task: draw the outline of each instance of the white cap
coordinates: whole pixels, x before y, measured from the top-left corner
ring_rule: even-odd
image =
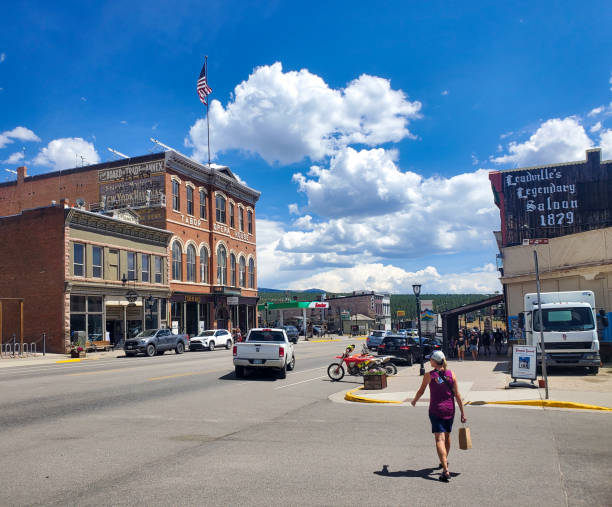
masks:
[[[431,354],[430,359],[434,360],[437,363],[441,364],[445,361],[445,357],[444,353],[440,350],[436,350]]]

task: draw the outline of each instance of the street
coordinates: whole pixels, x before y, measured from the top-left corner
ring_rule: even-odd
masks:
[[[282,381],[265,372],[235,380],[230,350],[147,357],[125,358],[120,351],[112,358],[63,364],[44,364],[0,369],[0,475],[0,505],[426,505],[450,502],[459,505],[609,505],[612,501],[612,486],[608,476],[612,447],[608,435],[611,413],[484,406],[466,408],[474,446],[470,451],[458,451],[455,428],[449,462],[453,477],[449,484],[438,482],[437,460],[425,405],[414,407],[350,403],[332,395],[360,385],[361,378],[347,376],[339,384],[328,381],[326,367],[348,342],[300,343],[296,347],[296,369]]]

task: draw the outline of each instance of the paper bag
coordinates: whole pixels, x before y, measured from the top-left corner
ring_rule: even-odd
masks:
[[[472,448],[472,443],[471,438],[470,431],[469,427],[459,427],[459,448],[463,450],[467,450]]]

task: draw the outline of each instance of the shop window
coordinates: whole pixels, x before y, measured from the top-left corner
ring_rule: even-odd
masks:
[[[136,257],[136,252],[127,252],[127,270],[128,280],[132,281],[137,279],[136,276],[136,270],[137,266]]]
[[[248,233],[251,234],[253,233],[253,212],[250,210],[248,210],[247,215],[247,221]]]
[[[235,205],[232,203],[229,204],[230,220],[230,227],[233,228],[235,227]]]
[[[223,245],[219,245],[217,252],[217,285],[227,285],[227,253],[225,248]]]
[[[200,251],[200,283],[208,283],[208,252],[206,248],[202,247]]]
[[[103,340],[105,338],[102,327],[102,296],[71,296],[70,301],[70,329],[71,343],[78,343],[86,347],[86,340],[93,341]]]
[[[226,200],[221,194],[217,194],[215,199],[216,205],[216,221],[222,223],[226,224]]]
[[[97,246],[92,246],[92,276],[95,278],[103,278],[103,253],[102,248]]]
[[[200,218],[202,219],[206,219],[206,214],[207,216],[206,209],[206,194],[202,189],[199,193],[200,201]]]
[[[196,281],[196,251],[194,245],[188,245],[187,250],[186,263],[187,261],[187,281],[194,282]]]
[[[194,194],[193,188],[191,186],[187,186],[186,188],[187,202],[187,214],[189,215],[193,215],[194,213],[194,204],[193,200]]]
[[[230,285],[235,287],[236,285],[237,287],[236,280],[236,258],[234,254],[230,254]]]
[[[239,262],[239,277],[240,287],[246,287],[246,263],[244,257],[240,257]]]
[[[255,280],[254,265],[254,261],[251,257],[251,259],[249,259],[249,288],[255,288]]]
[[[180,243],[178,241],[174,241],[172,248],[172,280],[182,280],[182,251]]]
[[[155,279],[155,283],[163,283],[162,261],[162,258],[158,256],[155,256],[154,259]]]
[[[74,276],[84,276],[85,250],[85,245],[78,243],[73,243],[73,272]]]
[[[173,210],[178,211],[180,210],[180,197],[179,193],[180,187],[179,183],[173,179],[172,184],[172,200]]]
[[[141,280],[144,282],[149,282],[150,280],[150,256],[146,254],[141,254]]]
[[[182,313],[183,303],[173,302],[171,304],[171,329],[174,330],[175,328],[177,329],[180,334],[184,328],[183,317],[183,311]]]

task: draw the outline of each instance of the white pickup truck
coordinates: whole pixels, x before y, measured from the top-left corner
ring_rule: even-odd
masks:
[[[248,369],[263,368],[272,368],[278,370],[279,378],[286,378],[286,371],[294,369],[295,363],[294,348],[283,329],[269,328],[251,328],[247,335],[245,341],[237,343],[233,346],[233,361],[235,368],[236,377],[243,377]]]

